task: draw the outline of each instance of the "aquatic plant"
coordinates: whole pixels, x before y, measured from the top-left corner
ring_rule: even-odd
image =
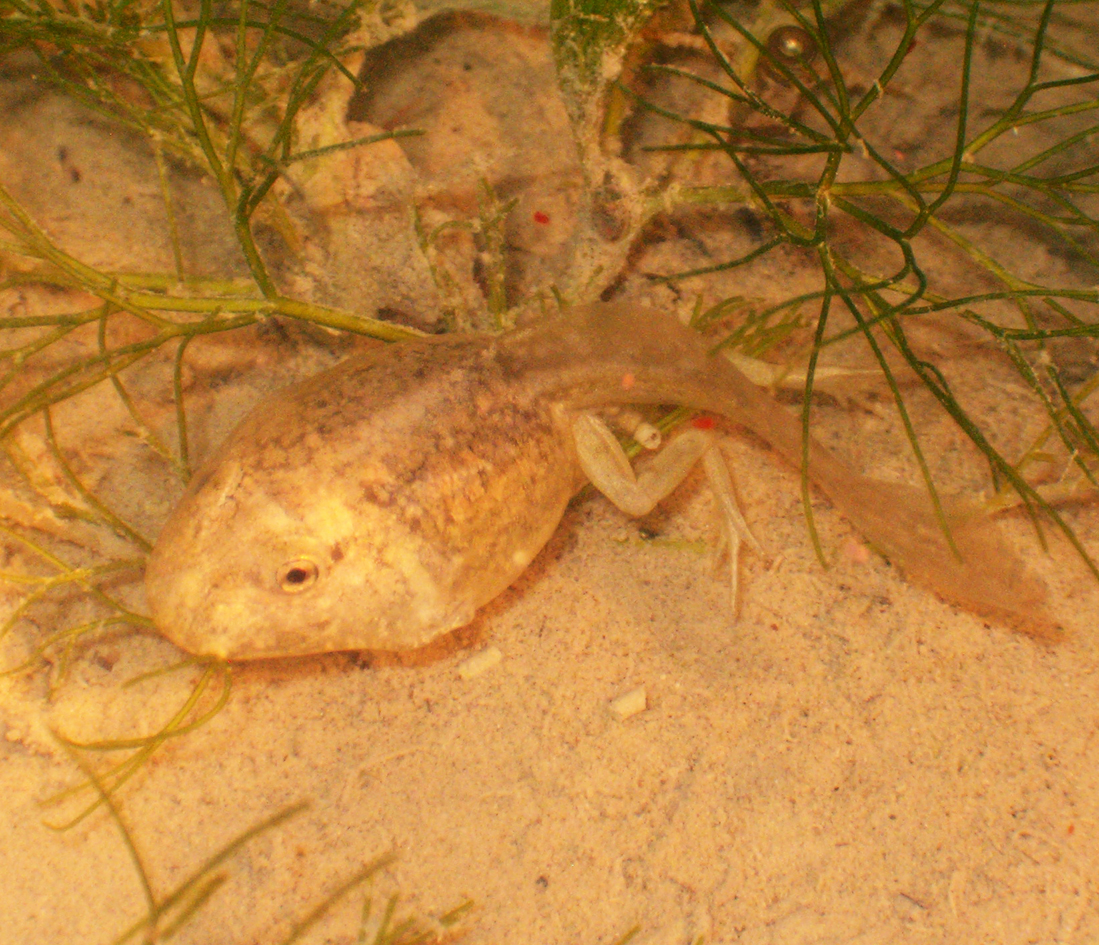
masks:
[[[988,509],[1022,502],[1039,525],[1052,521],[1096,571],[1058,502],[1097,487],[1099,439],[1091,413],[1099,372],[1074,350],[1099,334],[1099,162],[1096,158],[1099,63],[1086,41],[1088,4],[942,0],[901,0],[858,9],[842,2],[687,3],[676,17],[648,0],[554,0],[551,9],[553,54],[584,164],[585,180],[569,270],[544,293],[571,302],[594,298],[615,285],[656,222],[680,214],[721,209],[756,242],[741,255],[652,278],[698,297],[695,321],[727,348],[804,363],[802,423],[810,431],[823,357],[845,345],[863,345],[881,376],[928,490],[937,489],[903,377],[913,376],[986,459],[993,489]],[[191,341],[277,318],[399,342],[417,332],[380,318],[298,298],[280,285],[257,233],[262,226],[293,244],[295,222],[280,204],[280,185],[300,164],[418,133],[412,128],[301,147],[296,130],[311,101],[359,83],[346,57],[385,38],[384,8],[359,1],[304,10],[287,3],[144,0],[0,0],[0,55],[32,58],[45,81],[144,142],[158,169],[174,267],[168,272],[122,272],[91,265],[60,246],[0,181],[0,289],[45,288],[74,293],[61,313],[6,314],[0,322],[0,444],[26,488],[1,508],[3,541],[18,553],[0,579],[20,593],[0,632],[10,646],[9,673],[52,666],[56,686],[87,641],[121,627],[148,631],[150,623],[120,591],[120,578],[138,576],[150,539],[83,480],[73,465],[59,411],[91,389],[110,384],[141,441],[182,481],[191,471],[184,375]],[[1029,443],[1007,443],[962,401],[948,364],[919,342],[918,328],[947,320],[1012,364],[1043,427]],[[103,803],[166,740],[192,732],[226,702],[232,677],[224,665],[187,666],[196,681],[189,696],[156,731],[124,739],[71,742],[81,755],[123,752],[123,761],[101,770],[88,767],[78,817]],[[184,263],[171,177],[181,167],[212,180],[240,255],[219,274],[191,274]],[[908,71],[920,53],[947,44],[959,52],[940,138],[913,146],[906,123],[887,109],[901,97],[942,92],[916,86]],[[775,300],[713,295],[716,280],[784,253],[816,267],[817,287]],[[507,323],[502,270],[509,250],[499,224],[512,207],[497,199],[488,181],[477,220],[453,220],[485,235],[490,309],[495,325]],[[1006,249],[971,219],[995,212],[999,225],[1064,261],[1063,279],[1018,272]],[[175,436],[161,435],[132,383],[133,369],[155,358],[168,359]],[[217,856],[185,888],[149,901],[149,924],[183,921],[216,891]],[[985,44],[1025,61],[1020,81],[989,104],[974,94],[989,82],[979,69]],[[934,262],[947,249],[973,273],[973,289],[960,292],[936,275]],[[857,47],[855,37],[874,37],[873,55]],[[421,232],[426,254],[441,230]],[[55,622],[38,637],[31,617]]]
[[[137,941],[148,944],[171,940],[212,900],[231,877],[231,864],[251,842],[309,810],[309,804],[301,802],[289,806],[249,827],[208,857],[195,869],[168,892],[161,894],[156,889],[137,837],[128,825],[110,789],[74,755],[115,825],[139,881],[145,902],[145,914],[121,931],[112,941],[114,945]],[[387,896],[380,914],[374,909],[374,898],[368,890],[363,896],[359,918],[357,940],[365,945],[423,945],[453,941],[462,931],[459,924],[474,905],[468,899],[436,918],[398,914],[400,898],[394,894]],[[279,945],[286,945],[305,940],[307,935],[340,902],[371,882],[396,860],[394,854],[384,854],[370,860],[312,905],[305,915],[293,921]]]
[[[1095,488],[1098,438],[1088,410],[1099,376],[1058,358],[1057,343],[1096,338],[1099,213],[1099,166],[1096,149],[1099,67],[1083,40],[1088,28],[1062,4],[913,2],[873,8],[881,54],[853,69],[844,63],[843,20],[828,18],[847,6],[821,3],[688,3],[701,49],[693,54],[694,69],[663,62],[642,63],[611,90],[593,64],[597,53],[577,42],[574,35],[603,36],[608,26],[584,34],[583,23],[604,14],[603,5],[561,1],[555,38],[565,91],[583,104],[589,148],[607,151],[606,124],[591,117],[621,111],[609,98],[618,89],[641,108],[687,130],[685,140],[645,147],[682,159],[661,168],[660,177],[634,186],[644,208],[633,216],[639,234],[653,217],[694,205],[744,208],[760,232],[760,242],[743,256],[662,277],[683,289],[703,278],[760,263],[779,251],[798,250],[803,261],[816,257],[821,288],[751,310],[725,344],[740,343],[747,330],[786,339],[800,321],[806,370],[801,414],[807,441],[819,358],[827,348],[855,341],[866,345],[881,372],[928,490],[936,497],[936,485],[900,382],[903,369],[909,369],[987,459],[995,491],[990,508],[1024,502],[1038,526],[1052,520],[1099,576],[1070,525],[1051,502]],[[1036,438],[1012,457],[968,411],[948,378],[949,368],[912,342],[912,330],[936,315],[963,323],[1008,357],[1048,423]],[[905,66],[914,48],[960,43],[950,139],[915,147],[903,119],[875,116],[891,96],[932,95]],[[996,220],[1067,260],[1074,276],[1060,284],[1024,277],[1005,256],[1011,250],[966,221],[995,212]],[[983,37],[1030,61],[1021,83],[988,102],[991,75],[982,77],[984,101],[974,101],[974,52]],[[717,154],[728,160],[730,183],[693,186],[676,178],[684,159]],[[930,270],[949,244],[972,265],[974,291],[954,293]],[[633,19],[633,5],[621,5],[615,48],[601,55],[623,57]],[[696,114],[673,107],[678,95],[664,88],[661,102],[646,92],[660,81],[686,99],[697,92]],[[812,529],[808,478],[803,464],[804,508]],[[886,249],[892,249],[893,269],[881,265]],[[945,152],[922,164],[916,160],[928,151]],[[1034,473],[1045,473],[1046,488],[1035,484]],[[711,312],[743,300],[720,300]]]

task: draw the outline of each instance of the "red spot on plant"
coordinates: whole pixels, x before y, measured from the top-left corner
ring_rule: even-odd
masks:
[[[550,222],[550,218],[548,214],[542,211],[535,211],[533,214],[533,218],[535,222],[542,225],[546,225]]]
[[[692,419],[691,423],[696,429],[705,430],[713,429],[715,425],[715,421],[713,417],[706,415],[699,415]]]
[[[622,376],[621,385],[623,390],[630,390],[636,385],[636,377],[631,373],[626,373]]]

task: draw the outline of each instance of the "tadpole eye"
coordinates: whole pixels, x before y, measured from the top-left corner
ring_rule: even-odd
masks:
[[[305,590],[314,584],[319,576],[319,567],[312,559],[302,557],[294,559],[285,563],[279,567],[276,578],[279,587],[286,593],[298,593]]]

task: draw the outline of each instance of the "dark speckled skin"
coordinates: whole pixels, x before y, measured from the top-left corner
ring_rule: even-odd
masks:
[[[392,346],[354,358],[276,395],[247,416],[194,479],[163,531],[147,567],[146,586],[154,620],[167,637],[192,653],[242,659],[357,649],[413,648],[468,622],[477,609],[512,583],[552,534],[582,477],[569,426],[574,410],[616,403],[678,403],[723,414],[755,431],[794,463],[801,454],[800,424],[723,358],[710,358],[697,335],[659,312],[625,305],[589,306],[501,336],[459,335]],[[953,536],[965,559],[959,562],[943,538],[927,500],[917,489],[874,482],[856,474],[813,441],[810,470],[816,482],[870,540],[917,579],[964,606],[1037,630],[1050,628],[1042,607],[1042,589],[988,529],[958,525]],[[298,560],[316,568],[316,582],[289,592],[279,582],[280,569]]]

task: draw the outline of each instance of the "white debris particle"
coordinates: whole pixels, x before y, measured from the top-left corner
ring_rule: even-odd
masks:
[[[646,687],[640,686],[614,699],[610,704],[610,709],[612,713],[618,720],[623,721],[648,709]]]
[[[490,646],[475,654],[459,665],[458,670],[459,676],[464,680],[470,680],[491,669],[502,661],[502,653],[496,646]]]
[[[640,445],[646,449],[651,450],[656,450],[661,446],[662,440],[662,435],[659,429],[647,421],[643,421],[636,426],[632,434],[633,439]]]

